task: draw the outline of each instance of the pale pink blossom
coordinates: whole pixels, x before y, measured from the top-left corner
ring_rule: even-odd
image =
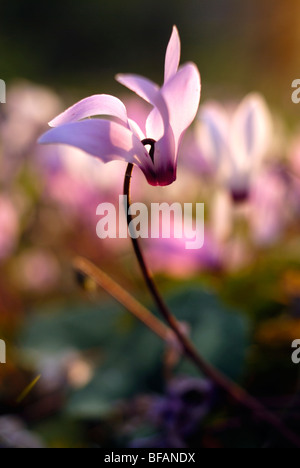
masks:
[[[199,104],[201,87],[199,71],[194,63],[189,63],[179,68],[180,56],[180,37],[175,26],[166,52],[164,85],[160,87],[148,79],[135,75],[118,75],[116,80],[137,94],[153,107],[148,117],[145,125],[146,133],[143,132],[137,122],[129,119],[125,105],[115,97],[107,95],[96,95],[83,100],[76,104],[54,119],[50,124],[54,128],[41,137],[40,143],[47,144],[59,143],[68,145],[78,148],[107,163],[113,160],[119,160],[134,164],[141,169],[151,185],[169,185],[176,180],[177,159],[179,147],[183,134],[195,118]],[[109,116],[114,120],[98,119],[83,120],[89,117],[98,115]]]
[[[272,131],[272,119],[264,99],[258,94],[249,94],[233,112],[216,102],[208,102],[200,108],[199,117],[195,130],[195,145],[198,151],[197,158],[193,158],[194,167],[198,167],[199,172],[209,173],[222,185],[226,187],[236,201],[244,200],[248,197],[252,182],[257,174],[261,169],[270,148]]]
[[[18,242],[19,234],[19,215],[17,209],[11,201],[6,195],[1,195],[0,198],[0,260],[8,258],[13,252]]]
[[[250,214],[249,219],[252,236],[255,243],[261,246],[266,246],[271,245],[279,240],[287,224],[289,216],[289,210],[288,187],[286,182],[280,173],[268,171],[261,174],[254,182],[250,202]]]
[[[171,233],[178,231],[178,227],[182,226],[183,234],[179,239],[172,235],[165,239],[162,235],[157,239],[153,238],[148,242],[146,250],[149,264],[155,273],[164,273],[171,277],[180,278],[186,278],[191,277],[203,271],[214,271],[222,268],[222,253],[219,245],[208,228],[204,232],[204,243],[201,249],[187,250],[187,244],[195,235],[194,231],[188,229],[183,224],[183,220],[175,217],[171,222]]]

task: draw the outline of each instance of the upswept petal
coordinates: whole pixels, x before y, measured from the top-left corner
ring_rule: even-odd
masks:
[[[58,116],[49,123],[50,127],[56,127],[65,124],[78,121],[92,116],[103,115],[112,116],[118,118],[127,124],[128,118],[126,109],[123,103],[117,98],[113,96],[102,94],[104,95],[95,95],[84,99],[74,105]]]
[[[253,93],[247,96],[242,102],[235,113],[232,124],[232,130],[230,136],[231,151],[237,168],[244,170],[257,167],[266,153],[270,143],[271,129],[272,125],[271,121],[271,117],[264,99],[258,94]]]
[[[197,133],[197,140],[202,151],[211,166],[215,170],[220,169],[221,161],[228,160],[229,156],[228,138],[229,128],[229,121],[228,116],[224,108],[217,103],[212,101],[201,106],[199,114],[199,125],[196,129]]]
[[[181,46],[179,34],[178,29],[174,25],[172,34],[167,48],[165,60],[165,80],[164,78],[165,83],[173,77],[177,73],[180,61],[181,50]]]
[[[180,68],[176,75],[163,86],[161,93],[167,104],[170,118],[170,123],[175,139],[175,151],[177,152],[181,137],[183,133],[190,125],[193,121],[197,113],[200,101],[201,87],[201,81],[199,72],[196,66],[191,62]],[[159,125],[159,118],[155,109],[154,109],[150,115],[147,122],[147,133],[156,130],[156,132],[161,133],[161,122]]]
[[[148,138],[151,138],[157,141],[161,139],[163,137],[165,130],[163,122],[161,115],[157,109],[158,108],[154,108],[150,113],[146,121],[146,133]]]
[[[116,77],[117,81],[135,93],[147,102],[158,109],[162,117],[165,130],[169,127],[169,113],[167,105],[160,91],[159,86],[154,83],[146,78],[136,75],[125,75],[121,74]]]
[[[149,103],[153,105],[153,101],[154,101],[159,90],[159,86],[148,79],[138,75],[132,74],[118,74],[115,79],[121,84],[129,89],[134,92],[143,99]]]
[[[143,170],[146,175],[148,169],[153,172],[153,164],[149,155],[143,145],[135,135],[127,128],[120,124],[106,120],[92,119],[68,124],[51,129],[40,138],[39,143],[46,144],[66,144],[81,149],[89,154],[98,158],[105,163],[115,160],[121,160],[138,165]]]

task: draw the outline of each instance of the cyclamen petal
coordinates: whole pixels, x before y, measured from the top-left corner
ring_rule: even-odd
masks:
[[[39,143],[46,144],[67,144],[82,150],[106,163],[115,160],[121,160],[141,166],[139,167],[148,166],[149,161],[151,162],[149,155],[144,147],[137,137],[128,129],[122,125],[111,121],[96,119],[92,119],[68,124],[54,128],[46,133],[40,138]]]
[[[128,123],[130,128],[135,135],[142,141],[142,140],[146,139],[146,137],[140,127],[134,120],[130,119],[128,119]]]
[[[199,72],[196,66],[192,63],[189,63],[182,67],[181,67],[176,75],[163,86],[162,90],[162,94],[166,101],[169,110],[171,127],[173,131],[177,147],[183,133],[191,124],[195,118],[198,110],[200,100],[201,88],[201,81]]]
[[[117,98],[113,96],[102,94],[104,95],[95,95],[82,100],[74,105],[58,116],[48,124],[52,127],[56,127],[65,124],[82,120],[88,117],[101,115],[105,115],[119,118],[122,121],[127,124],[128,117],[126,109],[123,103]]]
[[[163,137],[164,133],[164,126],[163,121],[161,115],[157,109],[158,108],[154,108],[150,113],[147,119],[146,124],[146,134],[150,137],[157,141],[161,139]]]
[[[230,138],[231,150],[238,167],[249,167],[258,165],[270,145],[271,131],[271,117],[264,99],[258,94],[253,93],[247,96],[241,103],[235,113],[232,125]]]
[[[199,106],[201,90],[201,79],[196,65],[189,63],[181,68],[162,88],[161,93],[168,107],[170,123],[174,136],[176,145],[175,150],[177,152],[181,137],[184,132],[190,125],[196,116]],[[162,135],[162,123],[160,118],[156,109],[154,109],[147,120],[147,136],[153,133]]]
[[[133,74],[118,74],[115,79],[121,84],[137,94],[140,97],[153,105],[157,95],[159,91],[159,86],[154,83],[150,80],[141,76]]]
[[[118,75],[117,80],[153,106],[153,110],[148,117],[145,136],[136,122],[129,119],[124,104],[118,99],[112,96],[104,95],[97,95],[83,100],[76,104],[53,120],[49,125],[56,127],[44,135],[39,142],[44,144],[59,143],[76,147],[100,159],[105,163],[116,159],[137,165],[143,171],[150,185],[168,185],[176,181],[177,159],[179,143],[183,133],[195,118],[199,103],[201,87],[199,72],[194,64],[188,64],[178,70],[180,58],[180,40],[177,28],[174,27],[167,49],[165,63],[165,82],[162,88],[146,78],[135,75]],[[153,156],[148,153],[142,142],[145,138],[153,140]],[[88,117],[100,115],[117,118],[122,122],[95,119],[84,121]]]
[[[174,25],[171,38],[168,45],[166,54],[165,63],[165,83],[173,77],[177,73],[180,61],[181,50],[181,46],[180,39],[177,27]]]
[[[167,105],[160,91],[160,88],[154,83],[146,78],[136,75],[127,75],[119,74],[116,78],[118,82],[134,92],[144,100],[152,105],[157,108],[161,115],[165,129],[169,126],[170,121],[169,117],[169,113]]]
[[[212,102],[203,105],[199,114],[198,139],[202,151],[209,164],[215,173],[221,165],[221,161],[226,159],[228,163],[228,137],[230,125],[229,118],[224,108],[216,102]]]
[[[195,142],[203,156],[209,164],[211,174],[215,174],[216,179],[227,187],[235,202],[245,201],[249,197],[255,175],[262,170],[264,160],[271,146],[272,125],[272,116],[263,97],[255,92],[244,98],[237,108],[232,110],[232,104],[228,109],[214,102],[205,104],[199,112],[199,120]]]
[[[166,186],[171,184],[176,180],[177,170],[177,166],[176,161],[177,155],[175,151],[175,143],[173,133],[170,127],[168,132],[160,139],[155,143],[154,168],[155,166],[155,180],[150,184],[156,186]]]

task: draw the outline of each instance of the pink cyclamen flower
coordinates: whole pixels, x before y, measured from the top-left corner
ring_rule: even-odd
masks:
[[[118,98],[107,95],[100,95],[92,96],[81,101],[70,108],[50,122],[50,126],[56,127],[41,137],[40,144],[66,144],[81,149],[107,163],[113,160],[120,160],[134,164],[142,170],[149,184],[165,186],[174,182],[176,178],[178,148],[184,132],[191,124],[197,114],[200,98],[201,86],[199,72],[195,64],[189,63],[179,68],[180,56],[180,40],[178,31],[175,26],[166,52],[164,84],[161,88],[148,79],[135,75],[118,75],[117,80],[153,106],[152,110],[146,121],[146,136],[137,123],[128,118],[126,107]],[[100,115],[113,117],[114,120],[98,119],[82,120],[89,117]],[[152,147],[148,153],[145,145]]]
[[[163,273],[174,278],[190,278],[203,271],[218,271],[222,269],[222,257],[221,246],[214,238],[210,231],[205,231],[205,243],[201,249],[193,250],[186,250],[186,243],[189,238],[184,238],[177,239],[173,237],[167,238],[151,239],[152,242],[147,245],[147,254],[151,270],[156,273]]]
[[[235,201],[247,199],[255,175],[260,171],[271,144],[272,124],[271,116],[263,97],[255,93],[246,96],[234,112],[231,112],[216,102],[208,102],[201,108],[195,134],[196,143],[204,161],[199,157],[197,162],[200,171],[205,167],[205,172],[209,172],[218,178],[229,190]]]
[[[269,170],[262,173],[255,180],[253,186],[250,203],[250,207],[249,220],[253,238],[256,244],[260,246],[268,246],[273,244],[278,241],[287,225],[289,217],[289,203],[288,196],[289,194],[287,181],[285,179],[284,175],[279,172]]]

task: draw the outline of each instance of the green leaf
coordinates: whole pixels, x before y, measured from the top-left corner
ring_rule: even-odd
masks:
[[[231,378],[236,379],[241,375],[249,342],[249,327],[246,318],[229,309],[222,304],[216,296],[197,287],[181,290],[169,300],[170,308],[179,320],[188,323],[190,327],[192,340],[201,355],[212,364]],[[181,367],[181,372],[191,373],[197,376],[197,370],[186,361]]]

